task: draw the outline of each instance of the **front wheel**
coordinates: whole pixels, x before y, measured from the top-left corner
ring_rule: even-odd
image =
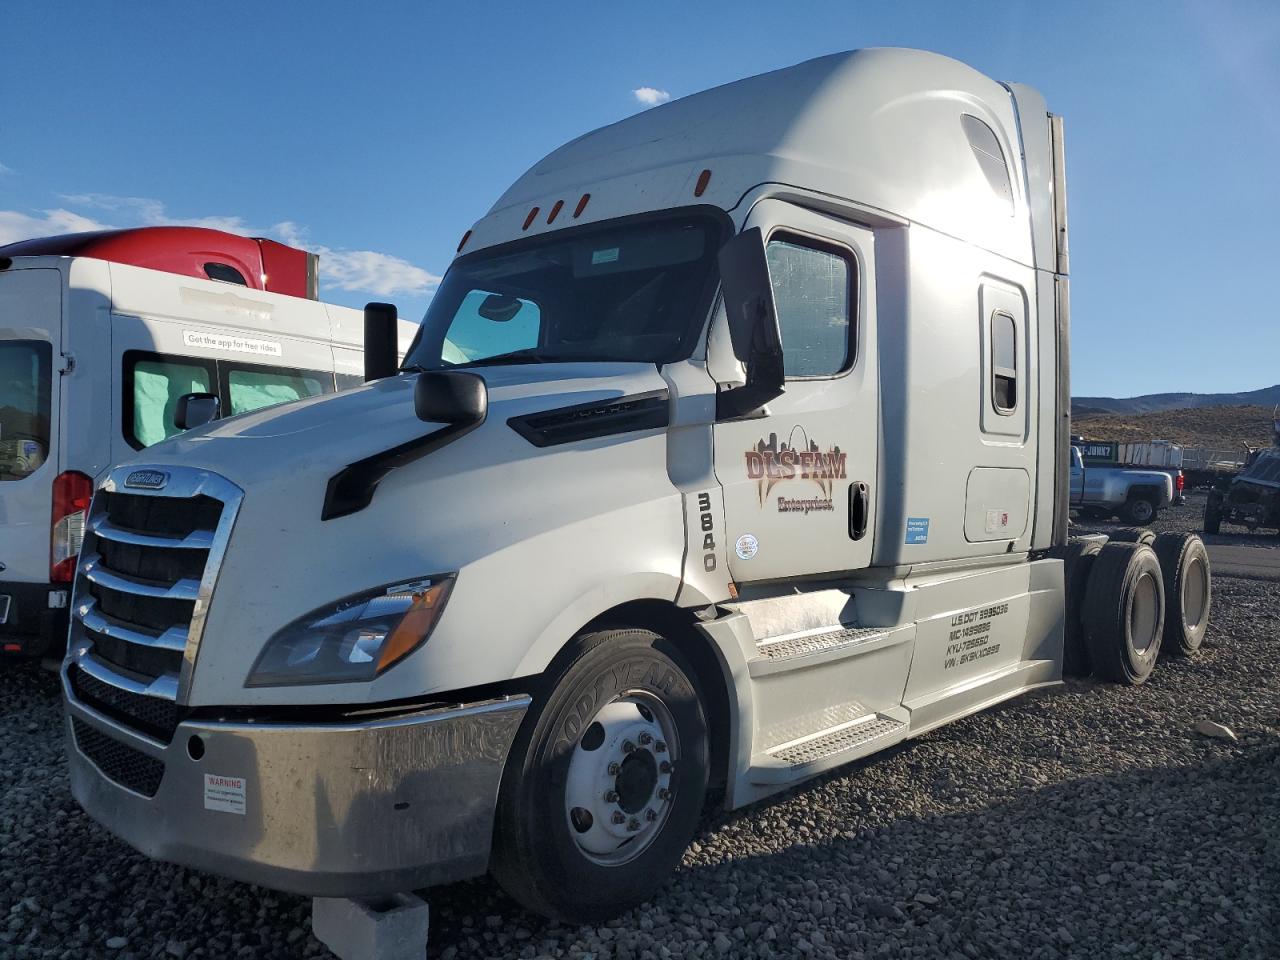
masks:
[[[492,867],[495,877],[512,897],[534,912],[569,923],[597,923],[614,917],[650,898],[663,885],[680,860],[696,828],[703,806],[708,776],[708,731],[694,672],[676,646],[652,631],[620,628],[587,634],[576,640],[573,652],[551,675],[511,749],[499,796]]]

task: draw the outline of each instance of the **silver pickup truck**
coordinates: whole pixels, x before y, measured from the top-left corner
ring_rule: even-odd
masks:
[[[1071,446],[1070,505],[1083,516],[1100,517],[1118,516],[1126,522],[1140,526],[1148,524],[1155,520],[1160,510],[1171,504],[1174,494],[1174,480],[1168,473],[1156,470],[1136,470],[1127,468],[1092,465],[1086,468],[1079,447]]]

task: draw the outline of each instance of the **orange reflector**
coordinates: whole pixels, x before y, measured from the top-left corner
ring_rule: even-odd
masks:
[[[694,197],[701,197],[705,191],[711,178],[711,171],[708,169],[704,169],[699,176],[695,186],[694,193]]]
[[[547,219],[547,223],[550,224],[555,220],[563,206],[563,200],[557,200],[550,212]]]
[[[522,229],[527,230],[531,225],[535,219],[540,209],[536,206],[529,211]]]
[[[380,653],[377,673],[381,673],[416,649],[428,636],[443,606],[453,580],[444,580],[415,595],[409,610],[405,612],[383,645]]]
[[[728,592],[731,599],[737,599],[739,594],[735,583],[731,581],[728,584]]]
[[[456,249],[456,252],[460,253],[468,241],[472,234],[473,230],[467,230],[462,237]]]
[[[586,208],[591,196],[589,193],[584,193],[577,204],[573,216],[574,218],[578,218]]]

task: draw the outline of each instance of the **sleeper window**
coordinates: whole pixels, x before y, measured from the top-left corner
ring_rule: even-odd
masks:
[[[784,357],[784,370],[786,378],[804,378],[834,376],[849,366],[851,334],[850,304],[852,300],[851,263],[845,256],[798,241],[774,239],[769,242],[766,251],[778,317]]]
[[[1004,313],[994,313],[991,319],[991,338],[992,402],[997,413],[1010,416],[1018,407],[1017,347],[1015,322],[1012,316]]]

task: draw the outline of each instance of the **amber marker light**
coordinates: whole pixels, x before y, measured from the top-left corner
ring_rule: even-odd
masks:
[[[410,607],[404,614],[382,646],[378,659],[377,673],[380,674],[417,648],[431,632],[448,596],[453,580],[446,578],[415,594]]]

